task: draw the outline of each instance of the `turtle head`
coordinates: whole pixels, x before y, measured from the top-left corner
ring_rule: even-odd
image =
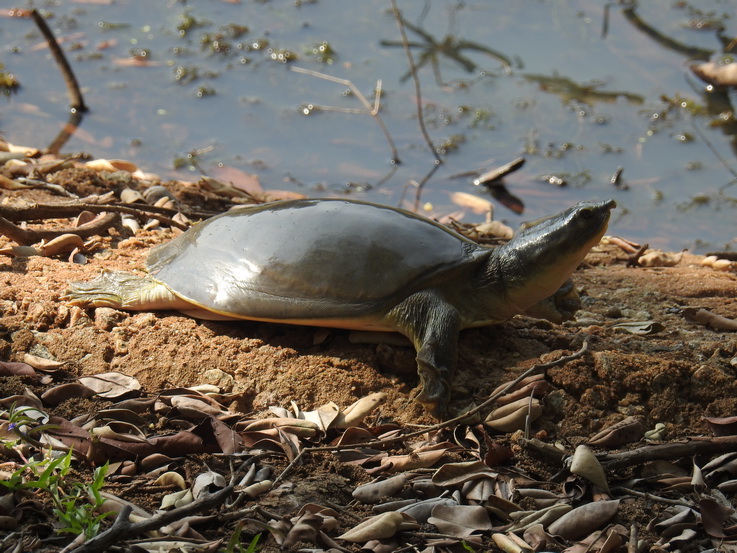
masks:
[[[606,230],[611,211],[617,205],[612,199],[600,202],[581,202],[557,215],[540,220],[522,230],[508,243],[500,248],[498,257],[501,274],[509,300],[519,311],[523,311],[540,301],[554,294],[570,276],[592,247],[598,243]]]

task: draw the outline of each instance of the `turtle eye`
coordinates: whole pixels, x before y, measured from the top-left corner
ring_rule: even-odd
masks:
[[[585,207],[580,210],[578,214],[581,218],[586,219],[590,219],[593,217],[594,213],[593,209],[589,207]]]

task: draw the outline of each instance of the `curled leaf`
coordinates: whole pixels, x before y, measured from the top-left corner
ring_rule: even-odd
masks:
[[[475,532],[480,531],[489,531],[492,527],[488,514],[485,508],[477,505],[451,505],[439,504],[433,508],[431,516],[428,520],[428,523],[435,525],[442,533],[452,535],[459,538],[466,538]]]
[[[572,510],[561,517],[551,524],[547,529],[550,534],[561,536],[565,539],[577,539],[601,527],[609,521],[616,513],[619,504],[619,500],[609,500],[589,503]]]
[[[637,335],[648,335],[655,334],[664,330],[665,326],[655,321],[633,321],[629,322],[624,322],[613,325],[612,328],[617,331],[628,332]]]
[[[543,410],[539,400],[535,399],[524,398],[503,406],[491,412],[484,422],[484,425],[500,432],[512,432],[524,429],[528,419],[533,421],[541,416]]]
[[[347,532],[339,536],[338,539],[358,543],[362,543],[371,540],[375,540],[389,538],[395,535],[405,519],[400,512],[393,511],[380,514],[370,518],[362,522]]]
[[[408,475],[403,473],[387,479],[376,480],[370,483],[359,486],[353,492],[353,497],[363,503],[377,503],[387,497],[391,497],[397,494],[404,486],[408,479]]]
[[[737,320],[732,319],[715,314],[710,311],[700,308],[685,308],[683,311],[684,318],[689,322],[696,323],[709,327],[716,330],[726,330],[733,331],[737,330]]]
[[[570,469],[571,473],[586,479],[604,490],[608,493],[609,489],[604,472],[603,467],[589,447],[585,445],[579,445],[572,456]]]
[[[645,430],[642,422],[638,417],[630,416],[620,421],[605,428],[591,438],[588,442],[589,445],[604,447],[613,448],[640,440],[644,435]]]

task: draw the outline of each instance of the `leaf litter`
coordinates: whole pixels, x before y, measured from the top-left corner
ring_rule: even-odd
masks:
[[[21,164],[49,167],[36,174],[82,199],[79,211],[96,204],[115,212],[117,195],[126,189],[137,191],[132,225],[104,217],[79,220],[94,225],[94,245],[74,254],[3,258],[2,333],[0,348],[3,393],[0,536],[5,550],[62,551],[146,550],[151,551],[223,551],[236,535],[245,546],[259,535],[260,550],[412,551],[506,550],[627,551],[737,549],[734,494],[737,489],[737,388],[734,377],[737,349],[730,322],[737,317],[732,266],[679,251],[665,266],[625,267],[633,252],[618,246],[628,241],[611,239],[593,251],[575,278],[584,305],[573,324],[563,327],[521,317],[499,327],[465,332],[460,345],[461,366],[454,395],[482,405],[490,395],[501,394],[492,407],[447,426],[437,424],[408,399],[415,384],[413,355],[399,346],[353,344],[337,331],[316,340],[312,330],[257,323],[237,325],[196,321],[171,313],[128,314],[104,308],[88,312],[64,305],[58,298],[66,283],[105,269],[136,269],[151,247],[173,236],[168,221],[183,212],[179,225],[254,199],[263,189],[228,194],[229,183],[162,183],[126,161],[106,160],[84,165],[21,155],[4,172],[8,193],[0,215],[18,222],[19,206],[55,206],[55,188],[10,186],[28,172]],[[48,207],[27,229],[38,233],[76,228],[67,211],[52,218]],[[553,365],[504,389],[527,369],[550,361]],[[65,523],[92,529],[88,535],[64,532]],[[14,255],[14,240],[0,237],[0,250]],[[583,356],[556,364],[585,344],[590,348]],[[146,196],[164,198],[161,207],[147,207]],[[146,194],[153,187],[163,187],[168,194]]]

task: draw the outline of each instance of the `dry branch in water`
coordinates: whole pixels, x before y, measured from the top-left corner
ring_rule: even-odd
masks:
[[[84,100],[76,78],[68,62],[64,53],[52,32],[41,15],[35,9],[30,12],[31,17],[34,21],[45,38],[56,61],[59,66],[69,94],[72,111],[77,112],[84,112],[88,110]]]
[[[290,70],[300,73],[309,75],[340,84],[348,87],[364,106],[365,111],[342,108],[319,106],[323,110],[340,111],[346,113],[366,113],[374,117],[384,134],[392,152],[392,162],[396,164],[400,163],[397,148],[392,138],[379,113],[381,92],[381,80],[377,80],[376,97],[373,107],[362,92],[349,80],[335,77],[319,72],[297,67],[291,67]]]

